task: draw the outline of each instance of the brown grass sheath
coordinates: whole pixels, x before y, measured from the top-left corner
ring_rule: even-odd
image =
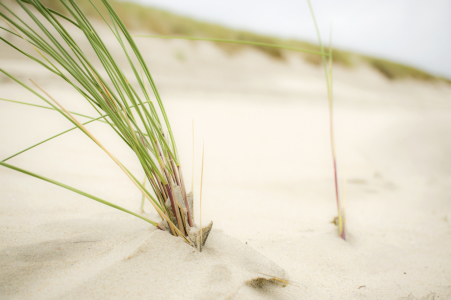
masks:
[[[187,198],[186,190],[184,182],[182,173],[181,166],[178,166],[179,173],[181,182],[181,186],[185,204],[187,211],[188,220],[189,226],[194,227],[190,209]]]
[[[159,177],[156,176],[155,172],[153,172],[155,178],[159,187],[160,192],[161,192],[164,199],[164,203],[168,198],[168,194],[167,196],[165,189],[164,188],[164,186],[159,178]]]
[[[174,215],[176,218],[177,223],[180,230],[180,231],[184,231],[184,227],[181,220],[180,212],[174,200],[173,195],[169,186],[169,184],[166,184],[166,190],[169,196],[170,201],[172,206]]]
[[[171,162],[172,168],[174,170],[174,174],[176,179],[177,185],[181,187],[182,195],[184,199],[185,204],[187,211],[188,218],[188,222],[190,227],[193,227],[193,223],[191,215],[191,212],[188,203],[185,186],[184,184],[183,177],[181,169],[181,167],[176,168],[173,158],[172,154],[168,150],[167,152]],[[177,175],[177,170],[178,172],[178,178]]]
[[[167,208],[165,204],[165,199],[162,195],[162,194],[161,190],[160,190],[158,185],[153,178],[149,178],[151,179],[149,180],[151,184],[154,189],[158,199],[161,205],[168,216],[169,218],[169,214]],[[171,230],[172,232],[172,229]]]
[[[173,175],[175,179],[175,181],[178,186],[180,186],[179,176],[178,178],[178,176],[176,167],[172,156],[168,150],[167,152],[170,159],[171,166],[173,171]]]
[[[164,206],[164,201],[162,201],[162,199],[160,191],[153,178],[150,178],[149,180],[151,184],[155,191],[156,195],[157,196],[159,200],[161,205]]]

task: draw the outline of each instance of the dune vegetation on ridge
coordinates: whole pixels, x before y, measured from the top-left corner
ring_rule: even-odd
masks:
[[[297,40],[288,40],[270,36],[261,35],[246,31],[232,29],[216,24],[200,21],[159,9],[125,1],[110,0],[110,2],[126,25],[130,30],[146,30],[158,35],[177,36],[190,36],[195,37],[224,39],[255,42],[281,45],[315,51],[320,51],[319,46],[311,43]],[[390,80],[405,79],[413,79],[427,81],[444,81],[451,83],[449,79],[438,77],[414,67],[379,58],[372,57],[349,51],[340,50],[333,48],[334,62],[343,66],[351,68],[363,63],[369,65]],[[253,47],[276,59],[284,59],[283,50],[264,46],[215,42],[218,47],[231,54],[235,53],[246,47]],[[90,4],[88,0],[76,0],[89,18],[100,18],[98,14]],[[50,0],[41,1],[49,7],[62,13],[66,13],[64,7],[58,1]],[[300,54],[308,62],[319,66],[322,60],[318,55],[305,53]],[[96,4],[100,0],[91,0]]]

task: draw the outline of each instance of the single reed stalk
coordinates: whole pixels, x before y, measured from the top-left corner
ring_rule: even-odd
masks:
[[[343,201],[342,203],[341,220],[339,218],[339,229],[343,231],[345,231],[344,225],[346,224],[346,213],[345,215],[346,209],[346,196],[347,192],[346,188],[347,174],[346,167],[344,171],[344,172],[343,187],[343,195],[342,199]]]
[[[203,239],[202,234],[202,198],[203,180],[204,161],[204,144],[203,142],[202,160],[201,176],[200,195],[200,211],[199,215],[200,219],[200,244],[199,242],[200,247],[200,251],[202,251],[202,243]]]
[[[192,142],[193,147],[192,156],[192,176],[191,187],[191,191],[193,194],[193,201],[194,199],[194,168],[195,156],[195,152],[194,133],[194,120],[192,120]]]
[[[336,199],[339,222],[343,222],[343,226],[339,230],[339,234],[342,239],[346,241],[345,226],[344,222],[339,221],[343,219],[341,214],[342,210],[340,203],[338,181],[337,162],[335,148],[334,130],[333,113],[333,100],[332,77],[332,52],[331,37],[330,35],[329,53],[328,57],[328,61],[326,61],[326,56],[322,56],[323,63],[326,79],[329,106],[330,124],[330,130],[331,150],[333,162],[334,174],[335,193]],[[307,0],[312,17],[314,22],[315,28],[317,35],[320,48],[322,53],[324,53],[324,49],[321,38],[319,30],[310,0]],[[327,67],[329,62],[329,68]]]
[[[335,136],[333,112],[333,92],[332,69],[332,64],[333,60],[332,53],[332,43],[331,39],[332,35],[332,26],[331,30],[329,46],[329,55],[328,59],[329,65],[329,76],[326,75],[328,86],[329,111],[330,117],[330,130],[331,146],[332,158],[333,156],[334,174],[335,190],[336,196],[337,206],[339,225],[339,234],[342,239],[346,241],[345,221],[343,218],[343,207],[342,207],[339,195],[338,175],[337,166],[337,162],[335,144]]]

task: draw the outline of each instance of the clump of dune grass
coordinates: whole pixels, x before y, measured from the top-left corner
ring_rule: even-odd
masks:
[[[63,106],[39,84],[39,79],[30,79],[31,84],[26,84],[0,67],[2,73],[44,101],[48,106],[36,106],[55,110],[75,126],[2,160],[0,165],[57,185],[140,218],[157,227],[182,238],[188,243],[201,249],[207,239],[212,223],[203,230],[198,229],[193,222],[193,207],[192,194],[187,193],[175,140],[164,106],[150,72],[139,50],[121,18],[107,0],[102,0],[100,6],[90,1],[91,13],[95,11],[111,30],[111,34],[115,37],[133,75],[133,79],[139,84],[137,89],[130,82],[132,78],[127,78],[124,71],[118,64],[117,59],[106,45],[77,1],[71,0],[54,1],[67,12],[67,16],[46,6],[39,0],[16,0],[22,10],[20,17],[4,3],[0,3],[0,19],[4,24],[0,29],[8,32],[21,40],[22,44],[16,45],[1,37],[2,41],[57,76],[74,89],[93,107],[100,116],[92,117],[69,111]],[[152,205],[161,218],[160,222],[155,221],[65,184],[14,166],[6,162],[12,158],[49,140],[75,129],[80,130],[106,153],[128,177]],[[107,124],[135,154],[141,165],[150,188],[140,181],[90,131],[87,125],[96,120]],[[74,34],[75,30],[81,32],[91,48],[84,51]],[[89,118],[88,122],[80,123],[78,116]],[[88,59],[87,51],[95,54],[95,59]]]

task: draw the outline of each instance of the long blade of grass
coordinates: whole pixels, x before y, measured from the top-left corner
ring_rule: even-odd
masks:
[[[338,172],[337,167],[337,160],[335,146],[334,126],[333,113],[333,67],[332,44],[332,24],[331,26],[330,32],[329,51],[329,55],[328,59],[329,65],[329,77],[328,75],[329,81],[329,86],[330,94],[329,98],[330,114],[330,119],[331,117],[330,123],[331,141],[332,149],[334,164],[334,172],[336,197],[339,204],[338,206],[339,230],[340,237],[346,240],[346,224],[344,216],[344,205],[341,200],[339,196]]]
[[[36,107],[42,108],[50,110],[55,110],[56,112],[56,109],[52,107],[50,107],[34,104],[29,103],[15,100],[0,98],[0,100],[13,103],[26,105]],[[90,119],[98,119],[93,117],[92,117],[79,113],[71,111],[69,111],[71,114],[76,115]],[[99,120],[100,121],[106,123],[106,122]]]
[[[194,143],[194,120],[192,120],[192,142],[193,146],[192,157],[192,173],[191,190],[193,198],[194,200],[194,160],[195,158],[194,153],[195,148]]]
[[[202,157],[202,162],[201,175],[200,194],[200,202],[199,206],[200,210],[199,216],[200,220],[200,241],[199,245],[200,249],[198,250],[202,251],[202,243],[203,239],[202,234],[202,197],[203,183],[203,179],[204,161],[204,144],[203,142]]]
[[[73,130],[78,129],[78,127],[76,126],[71,128],[44,140],[33,145],[14,154],[2,160],[2,162],[4,162],[13,158],[21,154],[38,146],[53,139],[62,135]],[[96,118],[87,122],[83,123],[83,125],[86,125],[99,119],[103,117],[103,116]]]
[[[237,44],[243,44],[250,45],[267,47],[272,48],[277,48],[281,49],[294,51],[307,53],[320,55],[321,56],[328,56],[327,53],[311,50],[306,49],[287,46],[282,45],[272,44],[257,42],[227,39],[209,38],[192,37],[186,36],[175,36],[153,35],[134,35],[135,37],[150,38],[174,39],[197,40],[216,42],[232,43]]]
[[[64,188],[84,196],[106,205],[122,211],[137,217],[153,225],[153,226],[157,226],[157,223],[150,220],[142,216],[124,208],[102,199],[82,191],[75,188],[54,180],[23,169],[17,167],[0,161],[0,165],[28,175],[48,182]]]
[[[326,78],[329,106],[330,124],[330,128],[331,150],[333,162],[334,173],[335,193],[339,220],[342,219],[341,212],[342,212],[339,195],[338,184],[337,163],[335,147],[334,131],[333,112],[333,104],[332,81],[332,55],[331,34],[330,36],[329,54],[328,57],[329,61],[327,63],[326,57],[322,55],[322,59]],[[307,0],[309,7],[314,23],[315,27],[321,52],[324,52],[324,48],[322,42],[319,30],[310,0]],[[342,239],[346,240],[345,228],[344,224],[339,230],[339,234]],[[330,67],[328,70],[328,63],[329,62]]]
[[[48,8],[48,9],[51,13],[60,17],[69,22],[73,25],[79,28],[78,24],[74,22],[74,21],[62,14],[52,9]],[[31,4],[30,1],[26,0],[19,0],[21,1],[28,4]]]
[[[59,133],[42,141],[37,143],[10,156],[2,160],[2,162],[4,162],[27,151],[36,147],[44,143],[62,135],[78,128],[77,126],[76,126],[69,129]],[[97,121],[98,121],[106,116],[107,115],[103,115],[101,116],[91,120],[81,124],[86,125],[92,122]]]
[[[346,201],[347,193],[346,188],[347,174],[346,167],[344,170],[343,186],[343,190],[342,203],[341,212],[339,220],[339,232],[345,232],[346,216],[345,211],[346,213]]]

